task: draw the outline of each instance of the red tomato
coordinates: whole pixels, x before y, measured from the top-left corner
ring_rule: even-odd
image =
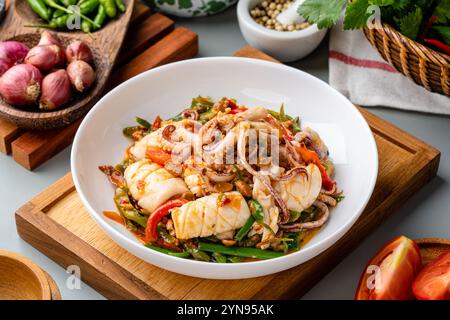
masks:
[[[422,270],[414,281],[412,289],[417,299],[422,300],[450,300],[450,251],[447,251],[439,256],[438,258],[430,263]]]
[[[355,298],[357,300],[404,300],[413,298],[411,287],[415,277],[422,267],[420,251],[414,241],[409,239],[404,236],[401,236],[394,239],[383,247],[369,262],[360,279]]]
[[[156,147],[148,147],[146,151],[146,155],[151,161],[160,165],[164,167],[165,163],[171,160],[171,154],[167,152],[166,153],[163,149]]]

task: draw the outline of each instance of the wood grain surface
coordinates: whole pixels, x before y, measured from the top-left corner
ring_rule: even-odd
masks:
[[[257,278],[241,280],[207,280],[180,275],[155,267],[135,257],[114,243],[97,225],[90,217],[75,190],[70,173],[26,204],[16,212],[16,221],[18,232],[23,239],[64,267],[74,263],[81,267],[83,280],[110,299],[292,299],[299,298],[313,286],[350,252],[381,223],[396,211],[410,197],[436,175],[440,157],[439,151],[360,107],[361,112],[368,122],[374,134],[378,148],[379,162],[378,180],[372,197],[363,213],[347,234],[325,252],[305,263],[289,270],[276,274]],[[269,60],[267,56],[252,48],[246,46],[235,55]]]
[[[60,110],[49,112],[32,111],[22,108],[17,108],[10,105],[0,98],[0,116],[22,128],[30,130],[44,130],[65,127],[83,116],[94,104],[100,98],[116,60],[128,27],[132,14],[135,0],[124,0],[127,10],[117,18],[106,23],[104,27],[90,35],[77,31],[63,32],[58,30],[57,34],[64,46],[75,40],[81,40],[87,43],[93,52],[95,68],[97,78],[95,84],[86,93],[74,95],[68,106]],[[41,23],[34,12],[30,8],[26,0],[13,0],[0,27],[0,41],[9,40],[16,40],[27,44],[30,48],[36,45],[39,41],[42,29],[26,27],[26,25],[31,25]]]
[[[119,56],[117,66],[112,72],[111,79],[106,86],[108,91],[116,85],[134,75],[159,65],[193,57],[198,53],[198,38],[196,34],[185,28],[174,29],[174,21],[158,13],[152,15],[149,7],[137,2],[130,23],[130,28]],[[21,130],[15,125],[5,120],[0,120],[0,151],[8,154],[12,152],[14,159],[25,168],[33,170],[60,151],[69,145],[72,141],[81,120],[79,120],[64,128],[44,131],[29,131]]]

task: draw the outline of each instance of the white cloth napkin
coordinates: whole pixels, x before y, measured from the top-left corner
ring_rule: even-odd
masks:
[[[329,64],[330,75],[329,80],[330,85],[338,90],[356,104],[366,106],[387,106],[401,109],[441,114],[450,114],[450,98],[443,95],[429,92],[398,72],[382,58],[378,52],[371,45],[360,30],[352,31],[343,31],[342,21],[331,29],[330,43]]]

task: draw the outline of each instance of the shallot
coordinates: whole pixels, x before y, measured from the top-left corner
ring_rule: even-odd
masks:
[[[40,41],[39,41],[38,45],[56,45],[61,46],[61,43],[59,39],[54,35],[48,31],[44,30],[41,35]]]
[[[70,100],[71,96],[71,86],[69,78],[66,71],[62,69],[58,70],[45,76],[42,82],[42,94],[40,100],[40,110],[53,110],[58,108],[66,103]]]
[[[37,101],[41,93],[42,75],[39,69],[29,64],[20,64],[12,67],[7,71],[3,75],[0,79],[0,94],[8,104],[20,106],[31,105]]]
[[[67,59],[69,63],[76,60],[80,60],[84,61],[89,64],[93,64],[93,55],[91,50],[87,44],[82,41],[73,41],[66,49],[66,53]]]
[[[54,45],[39,45],[31,49],[28,53],[25,59],[25,62],[33,65],[42,71],[48,71],[64,62],[63,57],[61,53],[62,50],[60,46],[52,44]]]
[[[5,41],[0,43],[0,77],[10,68],[16,64],[22,62],[29,50],[27,46],[19,42],[15,41]]]
[[[80,60],[75,60],[70,63],[67,68],[67,72],[70,80],[75,89],[80,92],[83,92],[89,88],[94,82],[96,78],[96,75],[93,69],[89,64],[84,61]]]

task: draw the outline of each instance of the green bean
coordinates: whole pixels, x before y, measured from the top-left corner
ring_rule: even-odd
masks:
[[[252,216],[250,216],[247,220],[243,227],[240,229],[234,238],[237,241],[241,241],[250,230],[255,221],[254,217]]]
[[[47,21],[51,20],[49,19],[48,10],[46,5],[43,0],[27,0],[28,4],[33,11],[41,18]]]
[[[284,253],[267,250],[262,250],[254,248],[250,248],[233,246],[226,246],[210,243],[200,242],[198,246],[198,250],[209,252],[217,252],[223,254],[235,256],[252,258],[263,259],[268,259],[280,257],[284,255]]]
[[[123,1],[124,0],[115,0],[116,7],[117,7],[119,11],[123,13],[124,12],[126,11],[126,7]]]
[[[210,260],[210,259],[209,255],[205,252],[199,250],[199,248],[187,243],[185,243],[184,246],[185,250],[196,260],[209,262]]]
[[[80,11],[81,13],[87,15],[96,11],[99,5],[99,0],[88,0],[79,5]]]
[[[212,255],[212,256],[218,264],[219,263],[227,263],[227,257],[221,254],[222,253],[214,252]]]
[[[232,263],[238,263],[243,261],[243,258],[242,257],[234,256],[232,257],[228,257],[228,261]]]
[[[121,215],[127,219],[135,222],[141,226],[145,228],[147,224],[148,217],[140,214],[139,211],[134,208],[130,201],[126,188],[118,188],[114,197],[114,201],[118,210]]]
[[[167,249],[147,244],[146,247],[153,250],[169,255],[181,258],[186,258],[190,256],[190,255],[187,251],[177,252],[172,251]]]
[[[100,3],[104,6],[106,13],[108,17],[113,18],[117,15],[117,10],[115,0],[100,0]]]
[[[98,25],[103,26],[104,22],[105,22],[106,18],[107,17],[106,12],[103,6],[103,5],[100,4],[98,8],[98,11],[95,17],[94,22],[96,22]]]

